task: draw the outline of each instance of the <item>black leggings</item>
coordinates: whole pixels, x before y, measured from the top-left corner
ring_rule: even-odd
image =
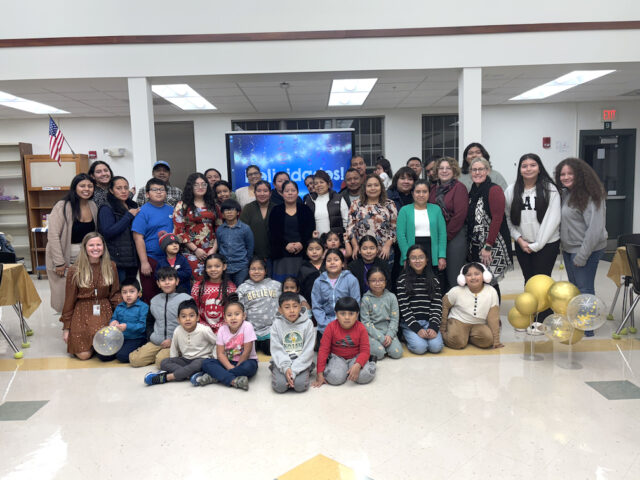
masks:
[[[515,244],[515,252],[523,273],[525,283],[532,277],[538,274],[551,275],[557,257],[559,252],[560,240],[546,245],[540,250],[529,254],[524,252],[517,242]]]
[[[270,339],[266,339],[264,340],[256,340],[255,343],[256,350],[259,350],[266,355],[271,355],[270,350]]]

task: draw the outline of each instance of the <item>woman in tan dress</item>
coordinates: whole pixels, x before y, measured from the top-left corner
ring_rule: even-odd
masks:
[[[68,353],[75,355],[79,360],[88,360],[93,354],[92,344],[95,333],[110,322],[113,310],[121,301],[117,269],[115,264],[111,260],[103,238],[99,233],[91,232],[84,237],[76,263],[68,271],[66,281],[65,300],[61,320],[63,324],[63,338],[67,344]]]

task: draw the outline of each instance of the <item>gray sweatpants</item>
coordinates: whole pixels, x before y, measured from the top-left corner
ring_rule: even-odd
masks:
[[[189,359],[182,357],[172,357],[164,359],[161,363],[161,369],[169,373],[173,373],[176,381],[183,381],[189,379],[193,374],[201,371],[201,366],[204,359],[200,358],[193,359]]]
[[[356,362],[357,356],[348,360],[331,353],[330,355],[324,371],[324,376],[328,384],[335,385],[340,385],[346,382],[348,375],[348,371],[354,364]],[[368,361],[361,370],[356,383],[363,384],[369,383],[374,379],[376,370],[376,364],[372,362]]]
[[[273,362],[270,362],[269,368],[271,371],[271,381],[273,390],[277,393],[285,393],[289,388],[285,375],[277,368]],[[297,392],[303,392],[308,390],[310,383],[310,374],[314,366],[313,363],[309,368],[296,375],[294,381],[294,390]]]

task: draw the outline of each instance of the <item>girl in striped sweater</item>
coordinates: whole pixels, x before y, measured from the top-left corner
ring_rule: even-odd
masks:
[[[413,354],[437,353],[443,349],[443,339],[439,331],[442,313],[442,305],[440,285],[432,270],[428,256],[421,245],[413,245],[408,249],[406,263],[397,283],[397,296],[401,317],[401,328],[409,349]]]

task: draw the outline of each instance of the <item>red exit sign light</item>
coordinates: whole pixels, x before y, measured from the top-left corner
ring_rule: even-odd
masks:
[[[611,122],[616,120],[617,109],[604,109],[602,112],[602,121],[605,122]]]

